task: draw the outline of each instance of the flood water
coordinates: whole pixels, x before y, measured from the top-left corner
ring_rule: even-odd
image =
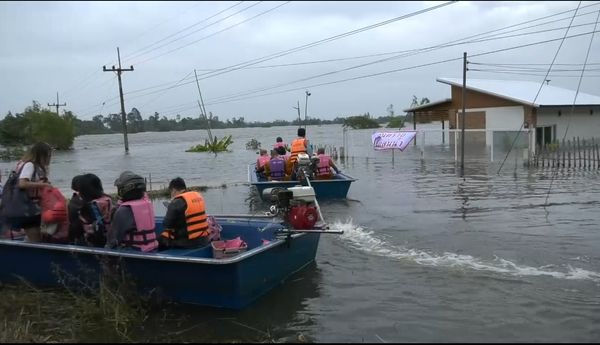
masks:
[[[245,310],[238,312],[176,305],[171,312],[184,317],[182,339],[191,341],[209,331],[212,340],[250,339],[264,332],[277,341],[354,342],[595,342],[600,340],[600,175],[597,170],[574,169],[557,171],[528,169],[522,165],[522,152],[511,153],[499,171],[505,155],[498,149],[492,163],[488,150],[473,144],[465,153],[465,179],[459,177],[459,166],[455,163],[453,142],[448,133],[428,132],[403,152],[379,152],[373,150],[370,141],[373,130],[349,130],[347,134],[348,159],[335,161],[344,172],[358,179],[351,187],[346,200],[319,201],[323,215],[333,228],[344,229],[344,235],[322,235],[315,263]],[[68,195],[71,178],[78,173],[93,172],[101,178],[107,191],[115,191],[112,183],[122,170],[131,170],[152,180],[153,189],[165,186],[172,177],[182,176],[188,184],[213,187],[203,192],[209,213],[258,213],[266,211],[269,205],[261,201],[253,187],[247,184],[247,165],[256,159],[256,151],[246,149],[244,144],[254,138],[269,148],[280,135],[288,143],[295,137],[296,127],[213,130],[215,136],[233,135],[232,153],[185,153],[190,146],[205,142],[206,131],[195,131],[133,134],[129,136],[130,154],[124,155],[122,134],[77,137],[72,152],[56,152],[51,165],[51,181]],[[337,125],[307,127],[307,136],[313,143],[338,147],[344,145],[342,127]],[[14,162],[1,162],[2,172],[14,166]],[[424,129],[440,129],[439,123],[418,126]],[[162,203],[155,202],[156,214],[164,214]]]

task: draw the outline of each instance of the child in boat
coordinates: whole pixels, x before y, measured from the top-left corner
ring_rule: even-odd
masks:
[[[74,243],[84,243],[90,246],[99,247],[105,246],[107,239],[107,235],[110,230],[112,221],[113,214],[115,210],[114,202],[110,196],[104,193],[102,183],[99,177],[94,174],[88,173],[74,178],[72,188],[75,192],[70,203],[77,215],[70,214],[70,219],[73,219],[70,228],[70,238],[72,235]],[[76,208],[80,205],[79,209]]]

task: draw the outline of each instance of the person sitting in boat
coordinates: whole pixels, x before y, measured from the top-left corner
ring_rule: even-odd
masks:
[[[331,179],[333,176],[333,169],[337,173],[339,173],[339,170],[331,158],[331,157],[325,154],[325,148],[319,148],[317,152],[317,157],[319,157],[319,162],[316,168],[316,172],[315,174],[317,179]]]
[[[83,201],[79,193],[80,191],[80,183],[83,175],[77,175],[72,178],[71,184],[71,188],[73,192],[68,204],[69,234],[69,242],[75,244],[82,244],[84,230],[83,229],[83,225],[80,219],[79,211],[83,206]]]
[[[266,180],[266,176],[263,171],[264,171],[264,166],[270,159],[270,158],[266,149],[260,149],[260,156],[257,158],[255,170],[257,174],[258,179],[261,180]]]
[[[264,166],[261,171],[261,173],[264,169],[264,173],[269,181],[285,181],[289,180],[289,174],[286,174],[286,163],[285,156],[280,155],[277,149],[273,149],[271,152],[271,158]],[[278,149],[281,150],[281,147]]]
[[[125,171],[116,179],[114,184],[117,188],[118,195],[120,202],[113,216],[110,229],[107,229],[107,239],[106,248],[129,248],[145,252],[155,251],[158,247],[158,243],[155,232],[155,224],[154,209],[152,204],[149,199],[145,197],[146,187],[144,178],[130,171]]]
[[[288,151],[289,150],[287,145],[280,136],[276,138],[276,142],[273,146],[273,149],[277,149],[281,147],[282,149],[283,147],[284,151]]]
[[[203,197],[198,191],[189,191],[186,186],[185,182],[182,178],[178,177],[170,181],[168,188],[172,199],[167,208],[166,214],[163,220],[163,230],[159,238],[160,249],[175,248],[189,248],[202,247],[208,245],[211,241],[220,237],[220,232],[213,217],[206,215],[206,205]]]
[[[299,153],[305,153],[311,155],[309,141],[305,138],[306,134],[305,128],[298,128],[297,133],[298,136],[292,143],[290,156],[288,160],[288,170],[291,174],[291,179],[294,180],[296,179],[296,171],[295,173],[296,167],[297,157]]]
[[[75,182],[75,188],[79,188],[78,194],[81,201],[81,206],[78,211],[79,216],[75,225],[70,228],[74,243],[77,244],[84,243],[90,246],[98,247],[102,247],[106,245],[108,233],[110,232],[115,206],[111,197],[104,193],[102,183],[99,177],[94,174],[89,173],[80,176]]]

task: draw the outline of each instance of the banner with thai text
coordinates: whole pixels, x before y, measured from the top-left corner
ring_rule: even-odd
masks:
[[[406,148],[411,141],[415,138],[417,131],[401,131],[399,132],[377,132],[372,134],[372,143],[375,150],[398,149],[402,151]]]

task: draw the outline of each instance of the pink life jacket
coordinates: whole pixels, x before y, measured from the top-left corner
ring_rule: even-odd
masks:
[[[111,224],[114,206],[113,207],[113,202],[109,195],[103,194],[102,196],[91,201],[90,205],[94,219],[90,222],[80,215],[79,218],[81,221],[83,226],[85,237],[88,238],[94,236],[98,236],[105,238],[111,229]]]
[[[266,155],[262,156],[261,155],[258,159],[258,162],[259,164],[257,168],[263,167],[266,163],[267,162],[270,160],[270,156]]]
[[[324,154],[320,154],[319,157],[318,172],[318,176],[326,176],[330,175],[331,171],[330,170],[330,158],[329,156]]]
[[[158,243],[156,239],[155,226],[155,216],[153,206],[148,200],[140,199],[123,202],[119,207],[128,206],[131,208],[134,218],[136,226],[136,231],[132,234],[130,233],[125,236],[124,241],[125,245],[137,248],[143,252],[148,252],[158,248]]]
[[[284,147],[285,149],[286,145],[284,142],[278,142],[274,144],[273,147],[275,149],[279,148],[280,147]]]

